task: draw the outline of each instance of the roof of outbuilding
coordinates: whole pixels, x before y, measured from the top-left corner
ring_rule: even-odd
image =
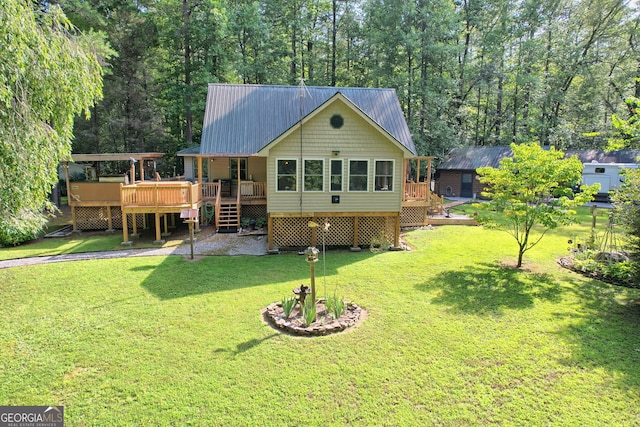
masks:
[[[437,166],[437,170],[474,170],[481,167],[498,167],[500,160],[504,157],[512,156],[512,152],[510,147],[498,146],[483,146],[481,147],[461,147],[452,149],[445,159]]]
[[[628,149],[608,152],[591,148],[590,150],[568,150],[564,151],[566,157],[570,157],[576,155],[582,163],[636,163],[638,158],[640,155],[640,150],[630,150]]]
[[[475,170],[481,167],[499,167],[500,160],[504,157],[509,157],[513,155],[510,147],[506,146],[483,146],[481,147],[461,147],[452,149],[445,159],[438,165],[437,170]],[[564,150],[565,159],[576,155],[582,163],[636,163],[640,154],[640,150],[621,150],[609,152],[596,149],[591,149],[587,150]]]
[[[262,149],[338,93],[340,93],[402,145],[415,154],[416,152],[408,127],[403,115],[395,90],[391,89],[369,88],[314,87],[255,85],[209,84],[200,150],[200,155],[243,156],[255,154]]]

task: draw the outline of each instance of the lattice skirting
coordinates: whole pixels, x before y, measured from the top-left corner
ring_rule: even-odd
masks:
[[[266,205],[241,205],[241,217],[251,218],[252,219],[256,219],[262,217],[266,218],[267,216]]]
[[[409,206],[410,207],[404,206],[401,213],[401,226],[409,226],[426,225],[425,220],[427,212],[427,207],[423,206],[415,206],[417,207]]]
[[[108,229],[108,211],[107,207],[76,207],[75,210],[77,229],[82,230],[104,230]],[[120,206],[111,206],[111,216],[113,229],[122,229],[122,214]],[[144,225],[144,219],[142,213],[135,216],[137,225],[141,230]],[[128,219],[130,229],[132,227],[131,220],[131,216]]]
[[[319,246],[324,242],[326,246],[353,246],[356,232],[356,218],[339,216],[319,216],[317,217],[273,217],[272,224],[273,246],[281,248],[292,247],[307,247],[312,245]],[[395,225],[396,217],[357,217],[357,246],[366,246],[393,245],[395,240]],[[309,221],[313,221],[319,224],[316,233],[316,238],[314,243],[312,230],[308,225]],[[328,231],[323,233],[325,220],[330,224]]]

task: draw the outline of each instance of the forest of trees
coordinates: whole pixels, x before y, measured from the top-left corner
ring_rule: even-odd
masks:
[[[92,110],[90,120],[76,119],[74,153],[153,151],[168,153],[162,169],[163,175],[182,168],[174,153],[199,142],[208,82],[298,85],[302,77],[308,86],[390,87],[396,89],[420,155],[442,156],[452,147],[463,145],[507,145],[511,143],[537,142],[562,149],[604,147],[611,130],[611,116],[629,117],[624,98],[640,95],[640,51],[639,12],[634,1],[608,0],[400,0],[60,0],[64,12],[81,31],[103,32],[116,54],[108,60],[104,86],[104,99]]]

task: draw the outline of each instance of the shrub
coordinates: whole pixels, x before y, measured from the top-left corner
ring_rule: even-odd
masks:
[[[28,211],[25,211],[20,214],[13,216],[0,216],[0,246],[15,246],[19,244],[36,238],[45,226],[47,221],[45,215],[33,213]]]

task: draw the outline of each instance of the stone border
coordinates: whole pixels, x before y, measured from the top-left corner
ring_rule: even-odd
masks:
[[[289,318],[286,318],[283,311],[281,302],[275,302],[266,307],[264,311],[264,316],[270,325],[276,329],[298,336],[321,336],[345,331],[358,325],[366,316],[366,311],[354,303],[347,303],[344,311],[342,315],[339,319],[334,319],[326,314],[326,310],[324,305],[325,299],[321,297],[318,301],[318,320],[309,326],[305,326],[298,318],[299,312],[298,308],[294,309]]]

